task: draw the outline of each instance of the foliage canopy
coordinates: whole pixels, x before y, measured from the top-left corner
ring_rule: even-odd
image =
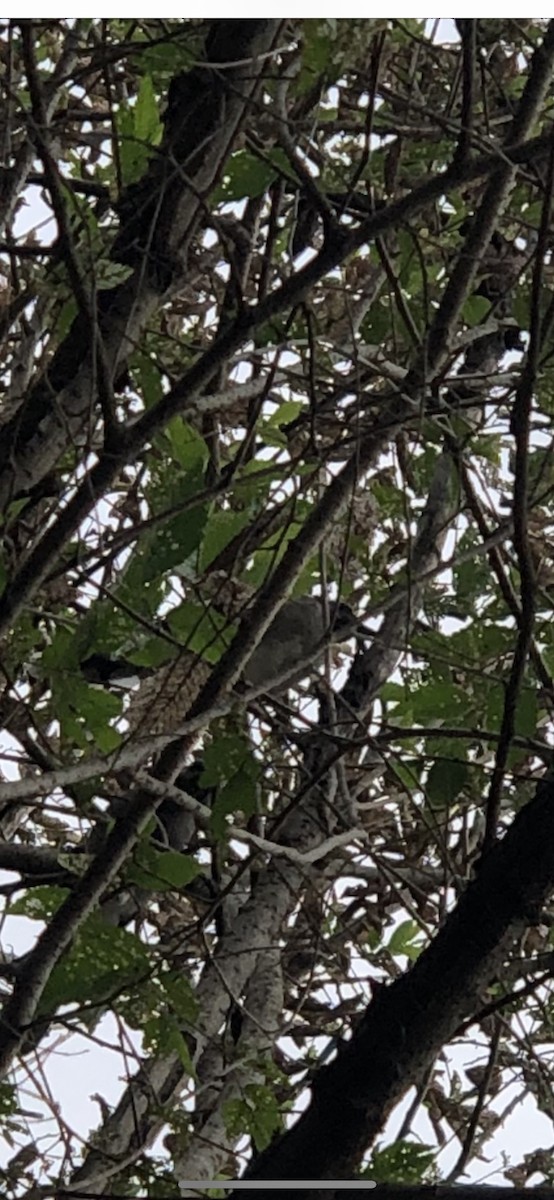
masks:
[[[4,903],[0,1052],[5,1194],[23,1196],[34,1183],[157,1196],[199,1178],[333,1178],[361,1173],[380,1182],[451,1182],[495,1170],[505,1183],[554,1182],[542,1131],[510,1154],[502,1129],[521,1100],[552,1142],[551,984],[554,875],[554,785],[549,774],[554,661],[551,578],[553,364],[552,235],[554,22],[459,19],[451,42],[438,39],[432,22],[409,20],[54,19],[5,22],[1,30],[2,140],[0,278],[0,641],[3,782],[0,786],[0,886]],[[290,667],[305,674],[277,693],[244,687],[243,670],[287,599],[310,594],[347,601],[363,626],[315,666],[292,649]],[[102,1063],[107,1085],[77,1121],[56,1091],[60,1046]]]

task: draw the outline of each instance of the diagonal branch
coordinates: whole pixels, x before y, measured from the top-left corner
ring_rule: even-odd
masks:
[[[454,1036],[460,1025],[480,1007],[482,991],[493,981],[509,949],[534,914],[538,913],[554,889],[554,782],[547,776],[539,785],[534,800],[520,811],[502,842],[497,843],[443,927],[409,972],[376,994],[351,1041],[343,1046],[335,1061],[315,1077],[311,1105],[290,1131],[260,1155],[247,1175],[252,1179],[342,1178],[354,1172],[391,1111],[408,1089],[419,1082],[442,1047]],[[303,1195],[290,1188],[275,1192],[279,1200]]]
[[[166,166],[153,166],[143,178],[140,202],[130,204],[131,213],[122,232],[129,236],[134,217],[150,223],[141,232],[142,255],[138,264],[133,260],[131,277],[115,288],[98,293],[98,321],[111,374],[121,374],[147,325],[167,297],[168,286],[153,269],[147,269],[146,247],[152,247],[154,235],[162,259],[168,243],[174,272],[178,266],[181,282],[189,248],[205,211],[205,198],[218,182],[237,133],[250,114],[253,99],[269,64],[257,55],[275,46],[283,22],[276,20],[230,21],[211,22],[206,43],[224,61],[219,75],[214,61],[212,75],[204,68],[173,79],[178,93],[166,116],[166,139],[154,161]],[[90,399],[95,393],[95,374],[89,353],[90,321],[80,313],[49,365],[47,373],[30,392],[14,418],[5,422],[0,450],[0,509],[20,493],[26,494],[55,465],[89,420]],[[225,96],[225,117],[213,100],[216,93]],[[199,154],[199,140],[210,139],[210,154]],[[121,253],[125,262],[124,248],[116,243],[111,256]],[[234,71],[232,61],[235,50],[241,60]],[[249,57],[254,60],[246,67],[239,64]],[[173,174],[167,175],[167,163],[171,162]]]

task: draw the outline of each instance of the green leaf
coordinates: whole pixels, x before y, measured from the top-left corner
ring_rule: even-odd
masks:
[[[306,408],[304,401],[290,400],[279,402],[278,406],[263,425],[262,430],[265,433],[267,426],[280,428],[279,426],[288,424],[296,419]]]
[[[163,1013],[149,1017],[142,1028],[145,1049],[158,1055],[177,1054],[188,1076],[194,1077],[194,1066],[183,1034],[172,1014]]]
[[[17,1112],[19,1108],[17,1091],[14,1085],[4,1082],[0,1082],[0,1118],[6,1118]]]
[[[144,159],[142,149],[135,144],[134,123],[134,113],[130,107],[121,109],[116,119],[118,132],[120,165],[123,185],[126,186],[138,179],[142,173]]]
[[[74,739],[82,749],[87,746],[90,734],[101,751],[108,752],[120,745],[121,736],[108,723],[122,713],[122,699],[105,689],[88,684],[79,671],[82,652],[82,638],[79,632],[59,629],[43,654],[41,668],[50,679],[52,691],[52,711],[60,723],[62,738]]]
[[[199,1011],[198,1001],[190,982],[181,971],[169,971],[161,975],[160,982],[163,992],[176,1018],[182,1021],[193,1022],[197,1020]]]
[[[482,324],[491,309],[490,301],[483,297],[478,295],[471,295],[465,302],[462,311],[462,317],[464,322],[471,328],[475,327]]]
[[[223,837],[226,829],[226,817],[240,811],[246,816],[252,815],[256,810],[257,790],[256,781],[245,769],[240,769],[226,784],[219,787],[213,807],[211,825],[216,837]]]
[[[253,1140],[257,1151],[262,1151],[270,1142],[275,1132],[282,1127],[282,1120],[274,1090],[264,1085],[251,1083],[245,1085],[242,1097],[228,1101],[224,1104],[223,1113],[226,1129],[230,1137],[238,1137],[247,1133]]]
[[[188,39],[186,44],[177,40],[163,39],[160,44],[147,45],[141,52],[141,66],[145,67],[151,76],[155,77],[159,74],[162,80],[167,80],[180,71],[188,70],[193,66],[200,47],[195,51],[194,45],[187,30]]]
[[[131,361],[130,368],[137,390],[141,395],[146,410],[150,408],[160,401],[163,395],[162,377],[159,365],[155,359],[148,354],[137,352]]]
[[[29,501],[28,497],[24,496],[8,504],[5,510],[4,517],[0,517],[0,524],[4,524],[8,525],[17,518],[20,512],[24,510]]]
[[[257,792],[257,783],[260,771],[260,764],[254,756],[249,741],[238,734],[224,734],[218,735],[205,749],[204,758],[204,770],[200,780],[201,786],[218,788],[212,811],[211,825],[216,837],[223,837],[226,827],[226,817],[240,810],[248,817],[256,810]]]
[[[460,606],[460,615],[464,616],[464,602],[482,593],[488,582],[488,566],[482,559],[476,557],[454,567],[454,574],[456,582],[456,593],[458,602]],[[465,549],[461,544],[460,549]]]
[[[408,794],[412,793],[415,787],[417,787],[421,773],[421,763],[420,758],[415,758],[410,762],[405,756],[405,761],[401,763],[398,759],[390,768],[393,774],[398,780],[401,786],[405,789]]]
[[[133,604],[136,596],[141,594],[145,600],[145,584],[160,582],[167,571],[176,570],[184,566],[197,549],[201,541],[209,510],[207,505],[198,505],[170,518],[142,539],[120,586],[120,594],[129,604]],[[154,595],[151,612],[158,607],[159,599]]]
[[[391,955],[406,955],[412,962],[418,957],[422,948],[423,942],[421,929],[417,923],[411,919],[407,919],[399,924],[392,934],[387,944],[387,949]]]
[[[194,1076],[187,1046],[182,1033],[182,1026],[193,1025],[197,1022],[199,1009],[197,1000],[190,983],[183,971],[178,972],[162,970],[161,974],[150,973],[141,980],[140,987],[118,997],[115,1006],[130,1027],[142,1033],[145,1048],[152,1051],[173,1050],[178,1054],[188,1073]]]
[[[157,145],[161,139],[163,126],[158,113],[158,105],[151,77],[146,74],[141,81],[135,107],[135,136],[151,145]]]
[[[157,526],[142,536],[120,583],[118,595],[135,610],[138,596],[149,604],[145,615],[154,613],[163,597],[164,576],[171,570],[184,569],[199,546],[209,513],[208,503],[195,503],[195,498],[204,488],[204,466],[208,452],[203,439],[187,424],[178,419],[171,423],[167,434],[161,435],[156,439],[152,466],[145,497],[150,507],[152,515],[160,518]],[[155,583],[159,591],[155,594],[145,594],[145,584]],[[177,470],[168,458],[168,446],[172,457],[179,465]]]
[[[484,719],[484,723],[489,729],[499,729],[504,709],[505,697],[505,688],[500,684],[483,680],[482,683],[483,687]]]
[[[295,420],[299,413],[307,410],[303,402],[287,401],[282,403],[279,407],[259,429],[265,445],[279,447],[286,447],[289,440],[287,434],[281,427],[286,425]]]
[[[433,808],[446,808],[451,806],[468,782],[468,765],[464,762],[454,761],[443,758],[433,763],[425,786],[426,799]]]
[[[287,156],[278,149],[271,152],[269,161],[260,158],[249,150],[237,150],[231,157],[226,165],[222,181],[212,194],[211,200],[214,204],[227,203],[248,197],[252,198],[262,194],[278,176],[282,170],[289,170]]]
[[[180,890],[203,872],[200,864],[192,857],[173,850],[158,850],[149,844],[140,844],[135,851],[134,861],[129,865],[125,873],[126,880],[143,888],[155,891]]]
[[[272,463],[268,460],[253,459],[243,465],[237,475],[237,479],[240,479],[240,491],[241,503],[250,505],[250,521],[254,515],[261,511],[267,502],[267,495],[273,482],[281,479],[281,466],[276,462]]]
[[[77,315],[78,310],[76,300],[71,296],[62,306],[56,318],[55,325],[56,340],[63,341],[70,329]]]
[[[414,722],[425,724],[437,722],[460,723],[460,714],[465,714],[467,707],[467,693],[461,688],[457,687],[448,679],[442,680],[438,679],[421,685],[411,696]]]
[[[105,290],[116,286],[124,282],[133,272],[133,268],[120,263],[114,262],[106,258],[100,258],[95,265],[95,284],[98,290]]]
[[[221,785],[229,781],[240,769],[248,772],[253,778],[257,778],[259,771],[259,764],[252,754],[252,748],[249,740],[245,737],[235,733],[223,733],[217,735],[205,748],[203,760],[204,768],[200,781],[201,786],[210,787]]]
[[[29,919],[43,921],[50,918],[55,914],[69,894],[69,889],[53,885],[40,885],[25,893],[9,904],[9,915],[25,916]]]
[[[529,329],[530,319],[530,298],[528,286],[524,285],[516,292],[513,303],[512,310],[512,314],[518,326],[523,330]]]
[[[175,657],[175,647],[170,644],[167,640],[161,637],[152,637],[139,648],[126,656],[130,663],[138,667],[149,667],[156,668],[167,663],[170,659]]]
[[[363,932],[363,943],[369,954],[377,949],[381,944],[381,935],[378,929],[369,928]]]
[[[82,719],[87,729],[91,732],[95,742],[100,750],[107,753],[116,748],[121,743],[121,735],[109,725],[109,721],[121,715],[122,709],[122,699],[105,689],[85,684],[76,689],[71,701],[71,705],[75,704],[75,710]]]
[[[334,46],[329,34],[329,29],[324,26],[321,20],[305,20],[304,25],[304,41],[302,57],[302,64],[315,75],[323,74],[332,61]]]
[[[180,416],[176,416],[168,424],[165,431],[165,435],[170,444],[172,456],[183,468],[190,471],[196,468],[204,468],[208,460],[209,454],[206,443],[199,433]]]
[[[141,178],[147,168],[152,149],[161,140],[162,124],[159,118],[156,99],[151,78],[145,75],[141,81],[135,104],[124,109],[117,115],[120,146],[120,161],[123,185],[127,186]]]
[[[204,571],[222,551],[252,520],[252,514],[249,509],[237,512],[230,510],[216,510],[212,512],[206,523],[200,551],[200,570]]]
[[[300,528],[308,510],[300,502],[295,513],[296,519],[291,519],[285,529],[281,529],[265,541],[260,549],[253,554],[253,560],[246,575],[246,580],[254,591],[265,579],[268,572],[268,562],[274,567],[280,562],[286,551],[289,542],[297,537]]]
[[[85,921],[73,944],[51,973],[40,1003],[40,1014],[54,1012],[60,1005],[100,1003],[135,983],[151,969],[148,951],[138,937],[126,931],[107,924],[99,914],[95,913]]]
[[[374,1150],[367,1168],[364,1173],[367,1178],[378,1183],[392,1183],[415,1184],[423,1180],[426,1174],[433,1165],[435,1160],[435,1153],[432,1148],[426,1145],[402,1140],[394,1143],[381,1150]]]
[[[50,642],[43,651],[41,662],[41,671],[46,676],[64,672],[68,675],[78,671],[80,662],[77,642],[74,631],[59,627],[56,631]]]
[[[220,614],[211,607],[208,610],[189,601],[185,601],[167,615],[167,621],[173,635],[178,638],[183,646],[204,658],[209,663],[216,664],[232,638],[234,630]]]
[[[521,691],[517,702],[514,725],[516,734],[523,737],[535,737],[537,732],[538,710],[538,699],[536,688],[524,687]]]

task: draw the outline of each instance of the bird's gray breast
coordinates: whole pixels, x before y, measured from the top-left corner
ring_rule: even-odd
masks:
[[[288,601],[278,613],[245,667],[243,680],[251,686],[263,686],[286,671],[292,671],[296,664],[303,663],[299,677],[307,671],[306,659],[319,657],[317,652],[322,649],[324,626],[321,604],[317,599],[305,597]]]

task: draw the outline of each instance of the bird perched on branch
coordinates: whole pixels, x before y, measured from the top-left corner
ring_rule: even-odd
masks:
[[[272,694],[305,675],[321,658],[328,643],[343,641],[360,633],[355,616],[349,606],[341,602],[329,602],[326,612],[320,597],[302,597],[286,601],[245,664],[241,682],[247,686],[264,689]],[[143,676],[139,689],[131,698],[126,714],[131,737],[176,733],[187,712],[213,667],[199,656],[184,647],[177,657],[155,669],[136,667],[123,659],[95,653],[81,663],[81,671],[88,681],[109,686],[137,676]],[[157,848],[190,853],[197,826],[194,809],[175,795],[162,801],[157,810],[152,842]],[[142,892],[140,888],[127,887],[105,901],[102,911],[107,922],[123,926],[140,913]],[[195,760],[177,778],[174,786],[211,808],[216,790],[202,785],[203,763]],[[124,788],[122,794],[112,794],[110,801],[110,815],[112,819],[124,813],[129,801]],[[287,682],[273,689],[271,682],[286,674]],[[221,594],[218,598],[223,607]]]
[[[279,611],[245,666],[243,678],[248,685],[258,687],[268,684],[268,691],[272,680],[299,664],[300,674],[297,679],[320,660],[327,640],[331,642],[341,642],[353,636],[356,630],[356,619],[350,607],[342,602],[329,604],[329,626],[327,624],[321,599],[317,597],[303,597],[287,601]]]
[[[356,616],[347,604],[333,601],[328,606],[329,620],[327,624],[321,599],[317,597],[304,597],[286,600],[245,665],[242,682],[248,686],[262,688],[274,695],[304,675],[320,661],[327,643],[345,641],[357,634]],[[81,669],[88,681],[106,684],[114,683],[134,675],[144,678],[126,714],[131,731],[140,729],[148,735],[170,732],[178,727],[191,704],[212,669],[206,661],[184,649],[182,653],[154,671],[150,668],[135,667],[121,659],[113,659],[101,654],[93,654],[81,664]],[[272,690],[272,682],[290,670],[285,683]]]

